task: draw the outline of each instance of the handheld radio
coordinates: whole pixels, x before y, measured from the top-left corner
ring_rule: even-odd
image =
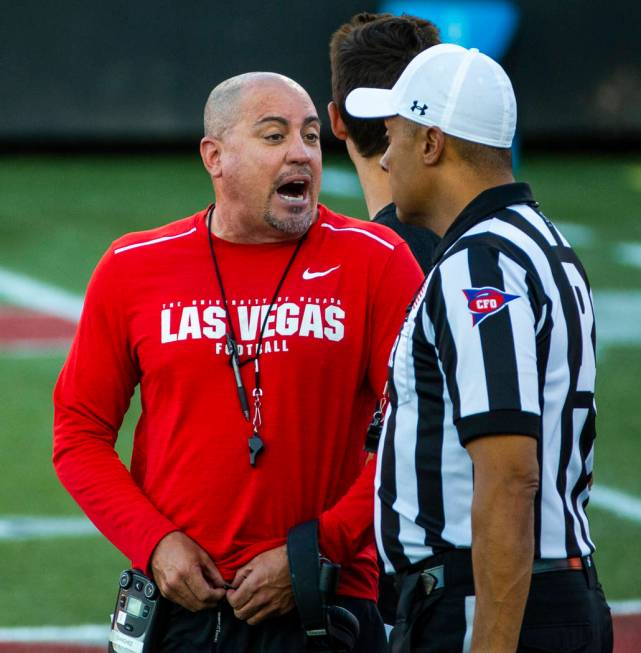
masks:
[[[160,594],[156,584],[137,569],[130,569],[122,572],[119,579],[119,589],[111,625],[108,649],[109,653],[146,653],[151,650],[151,646],[154,634],[154,628],[159,608]]]

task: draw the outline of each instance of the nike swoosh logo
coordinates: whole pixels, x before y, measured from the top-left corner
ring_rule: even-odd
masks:
[[[304,272],[302,276],[304,280],[308,280],[316,278],[325,276],[338,269],[341,266],[339,265],[331,268],[327,270],[318,272],[310,272],[308,267]]]

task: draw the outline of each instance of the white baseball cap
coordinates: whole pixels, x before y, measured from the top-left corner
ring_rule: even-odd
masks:
[[[361,118],[383,118],[398,115],[423,125],[438,127],[448,134],[470,141],[496,147],[507,148],[511,146],[516,126],[516,100],[510,80],[501,66],[491,58],[474,48],[469,49],[453,44],[440,44],[432,46],[420,53],[409,63],[392,89],[356,88],[346,97],[346,109],[350,115]]]

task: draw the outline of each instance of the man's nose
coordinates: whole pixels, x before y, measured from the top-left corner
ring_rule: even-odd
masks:
[[[304,140],[301,136],[293,136],[287,151],[287,158],[288,162],[309,162],[311,159],[311,146],[307,143]]]
[[[384,171],[389,173],[388,161],[389,159],[389,149],[390,151],[389,145],[385,152],[381,157],[379,161],[379,165]]]

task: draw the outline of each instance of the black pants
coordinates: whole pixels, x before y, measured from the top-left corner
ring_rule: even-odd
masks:
[[[533,574],[518,645],[517,653],[611,653],[613,646],[612,623],[609,609],[597,577],[593,563],[589,568]],[[434,564],[445,564],[445,588],[434,590],[426,597],[422,582],[413,574],[406,575],[401,586],[401,596],[397,618],[390,642],[392,653],[463,653],[470,650],[474,604],[474,592],[470,561],[458,551],[452,556],[443,553]]]
[[[235,618],[231,607],[225,602],[221,603],[220,608],[193,613],[165,600],[154,653],[303,653],[303,632],[298,614],[295,610],[282,616],[266,620],[255,626],[251,626]],[[375,602],[337,595],[336,604],[346,608],[358,618],[360,625],[360,635],[354,653],[384,653],[387,649],[385,630]]]

